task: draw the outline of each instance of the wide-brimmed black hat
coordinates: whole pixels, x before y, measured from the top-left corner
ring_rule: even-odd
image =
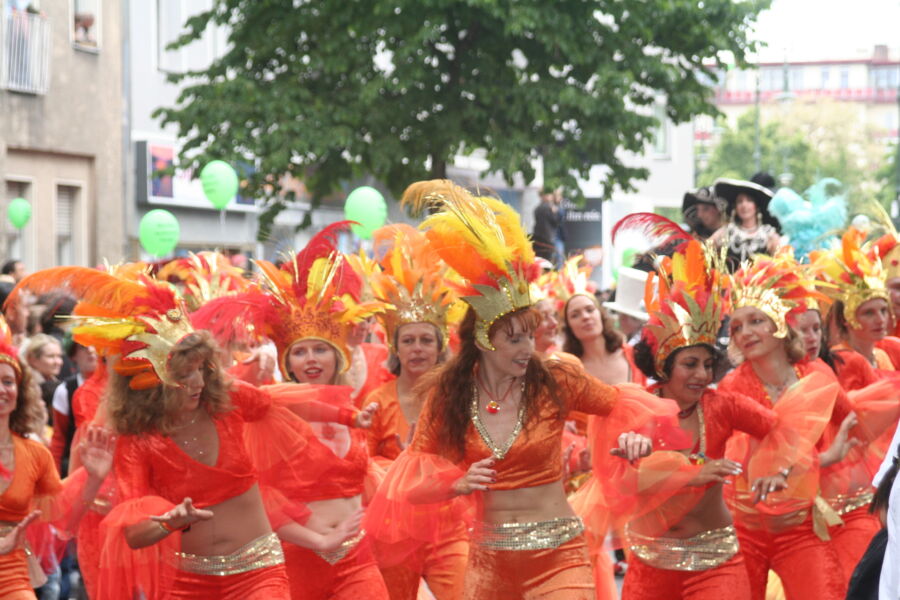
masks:
[[[757,210],[762,217],[762,222],[776,228],[780,233],[780,223],[768,210],[768,205],[773,196],[772,191],[763,186],[750,181],[722,178],[716,180],[713,187],[715,195],[726,201],[728,214],[733,216],[738,194],[746,194],[757,204]]]

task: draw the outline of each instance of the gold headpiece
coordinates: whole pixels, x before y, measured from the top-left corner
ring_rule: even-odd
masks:
[[[134,281],[108,273],[82,267],[57,267],[36,272],[21,280],[7,302],[14,302],[14,296],[24,290],[38,294],[64,289],[80,301],[75,308],[73,338],[82,345],[95,347],[101,355],[120,357],[113,368],[121,375],[130,377],[129,386],[133,389],[147,389],[163,383],[173,386],[180,385],[168,372],[168,358],[174,346],[186,336],[194,332],[183,303],[172,286],[140,273]],[[118,269],[117,273],[132,273],[127,269]]]
[[[657,273],[650,273],[646,282],[644,302],[650,317],[642,332],[642,337],[652,349],[657,378],[664,379],[664,365],[669,356],[678,349],[702,344],[715,347],[723,313],[727,310],[728,296],[728,281],[723,268],[724,255],[716,253],[711,247],[703,247],[696,239],[683,244],[671,257],[663,257]]]
[[[759,254],[743,264],[739,270],[731,276],[731,309],[735,310],[749,306],[760,310],[773,320],[776,326],[775,338],[784,339],[788,332],[788,327],[800,313],[805,312],[808,307],[808,299],[819,295],[813,291],[813,280],[808,278],[801,267],[793,258],[792,252],[787,249],[778,253],[774,258]]]
[[[208,302],[216,298],[236,294],[249,289],[249,281],[243,277],[243,270],[232,265],[227,257],[218,252],[205,251],[196,254],[191,253],[189,257],[172,260],[159,270],[158,279],[172,283],[179,283],[183,285],[182,295],[188,308],[192,313]]]
[[[349,227],[348,221],[331,224],[314,236],[303,250],[293,255],[279,268],[266,260],[254,261],[260,270],[260,288],[209,302],[195,315],[218,339],[235,327],[246,328],[248,323],[254,325],[258,334],[269,338],[275,343],[279,358],[279,366],[285,378],[290,379],[287,358],[292,344],[305,339],[316,339],[328,343],[337,351],[341,372],[350,367],[350,352],[346,341],[354,325],[385,308],[383,303],[375,301],[361,302],[362,280],[336,248],[338,234]]]
[[[823,292],[843,302],[843,316],[852,329],[857,329],[861,327],[856,315],[857,310],[861,304],[876,298],[882,298],[890,304],[889,295],[885,287],[885,275],[878,252],[860,245],[866,234],[852,227],[842,236],[840,248],[810,253],[811,264],[817,273],[818,279],[817,283]]]
[[[436,326],[447,344],[448,313],[456,300],[456,296],[445,279],[448,268],[438,254],[428,243],[424,235],[408,225],[390,225],[373,232],[373,248],[381,269],[371,271],[369,283],[375,298],[391,306],[378,316],[386,331],[388,343],[394,348],[394,338],[397,330],[402,324],[427,322]]]
[[[447,180],[431,180],[414,183],[403,193],[402,202],[411,205],[417,213],[429,206],[436,211],[425,219],[421,225],[430,244],[443,260],[465,280],[457,289],[458,295],[476,312],[475,337],[479,345],[486,349],[495,350],[489,339],[489,330],[493,323],[504,315],[532,306],[529,285],[541,274],[531,244],[522,228],[518,215],[512,208],[495,198],[474,196],[464,189]]]

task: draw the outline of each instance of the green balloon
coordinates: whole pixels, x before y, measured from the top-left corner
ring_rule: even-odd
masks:
[[[384,225],[387,217],[387,206],[383,195],[377,190],[369,186],[363,186],[351,191],[346,200],[344,209],[345,219],[358,222],[358,225],[352,225],[351,229],[356,236],[362,239],[370,239],[374,231]]]
[[[201,171],[200,178],[204,194],[216,209],[222,210],[232,201],[237,194],[239,186],[238,175],[232,166],[222,160],[215,160],[206,164]]]
[[[620,266],[628,267],[632,267],[634,262],[635,257],[638,253],[637,249],[633,248],[627,248],[623,250],[620,265],[613,268],[613,280],[617,282],[618,280],[618,272]]]
[[[10,201],[7,210],[8,219],[16,229],[21,229],[29,222],[32,212],[30,204],[26,199],[19,197]]]
[[[177,219],[171,212],[163,209],[154,209],[145,214],[139,224],[139,239],[142,246],[147,253],[156,257],[162,257],[171,253],[179,242],[180,228]]]

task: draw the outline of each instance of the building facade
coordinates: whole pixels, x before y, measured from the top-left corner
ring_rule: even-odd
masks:
[[[3,180],[3,194],[0,209],[0,258],[22,260],[30,271],[58,265],[94,265],[104,258],[114,262],[125,257],[125,222],[123,197],[122,68],[121,4],[115,0],[3,0],[0,16],[0,176]],[[19,231],[7,219],[7,205],[15,198],[23,198],[31,205],[31,220]]]

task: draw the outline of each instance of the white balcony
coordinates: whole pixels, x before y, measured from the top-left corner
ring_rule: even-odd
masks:
[[[51,28],[49,20],[43,15],[18,11],[0,15],[0,88],[22,93],[43,95],[48,91],[50,79]]]

